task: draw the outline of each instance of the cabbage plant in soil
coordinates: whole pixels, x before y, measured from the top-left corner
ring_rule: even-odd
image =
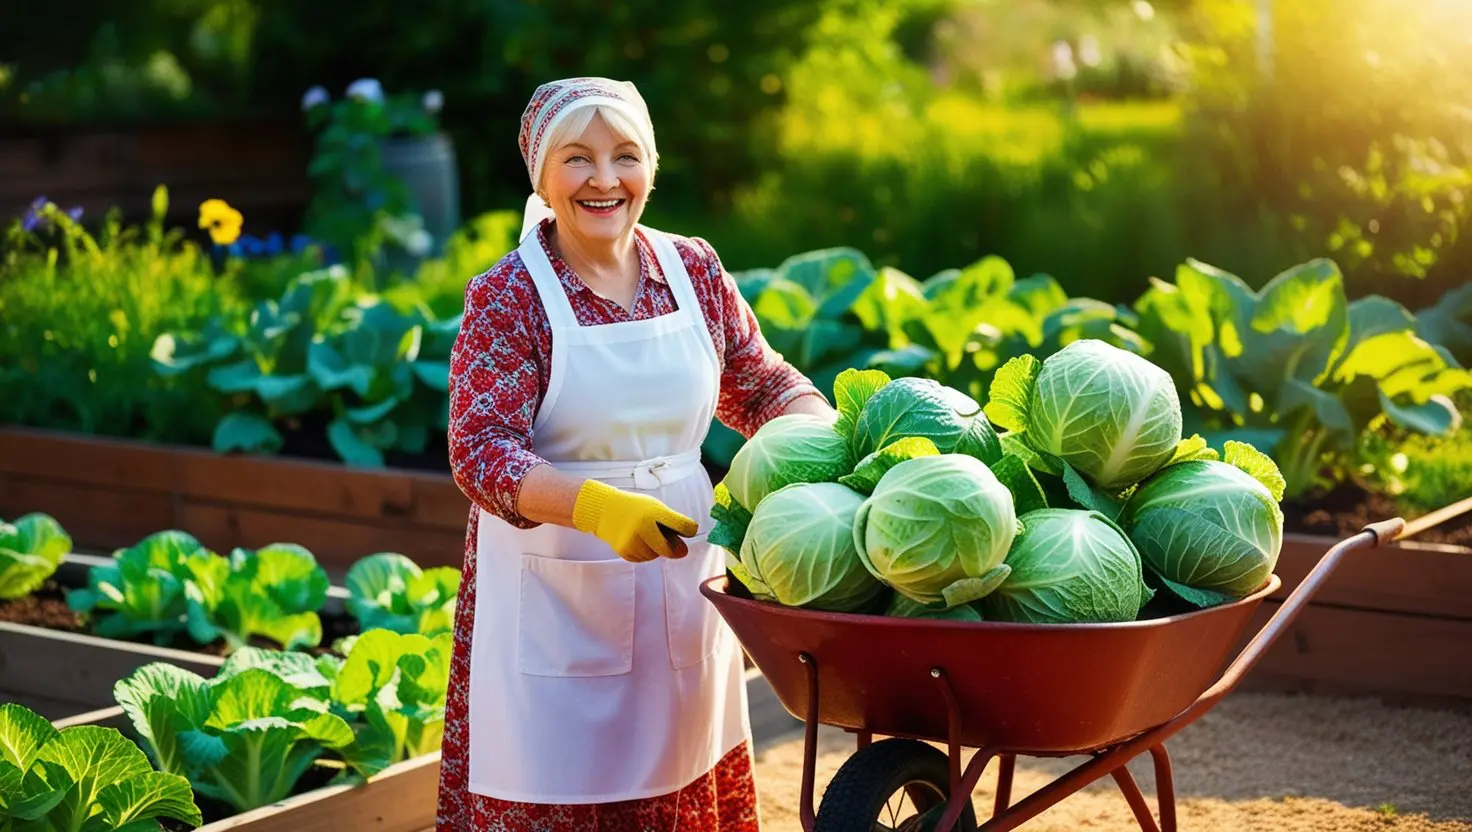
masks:
[[[61,830],[140,832],[160,829],[157,818],[171,818],[195,828],[203,821],[188,782],[183,776],[154,770],[144,752],[117,729],[91,725],[79,725],[57,730],[43,717],[16,703],[0,703],[0,828],[9,832],[57,832]]]
[[[775,601],[784,605],[832,611],[857,611],[871,609],[886,589],[866,568],[856,549],[853,531],[856,515],[865,498],[837,482],[789,485],[768,496],[757,508],[737,557],[728,557],[728,568],[756,598]]]
[[[71,550],[72,541],[65,531],[55,519],[43,513],[30,513],[10,523],[0,520],[0,600],[21,598],[41,587],[50,576],[55,573],[65,555]]]

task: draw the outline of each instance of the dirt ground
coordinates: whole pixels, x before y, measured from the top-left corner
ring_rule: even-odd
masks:
[[[1236,693],[1169,741],[1177,783],[1179,827],[1182,832],[1216,830],[1450,832],[1472,832],[1472,709],[1452,711],[1392,707],[1375,700]],[[802,738],[800,732],[757,747],[756,771],[764,832],[800,832],[797,810],[802,760]],[[1130,832],[1138,829],[1125,800],[1108,777],[1022,826],[1023,832]],[[1013,797],[1019,799],[1079,762],[1080,758],[1065,760],[1018,759]],[[817,794],[853,750],[853,739],[842,731],[821,732]],[[990,813],[996,768],[992,763],[974,797],[979,820]],[[1154,782],[1149,755],[1129,766],[1154,809]]]

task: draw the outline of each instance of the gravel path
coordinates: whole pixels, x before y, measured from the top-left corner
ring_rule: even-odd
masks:
[[[1181,830],[1274,830],[1278,832],[1385,830],[1399,832],[1472,832],[1472,712],[1390,707],[1375,700],[1236,693],[1171,740]],[[758,746],[756,771],[765,832],[800,832],[797,809],[802,759],[801,733]],[[1112,780],[1107,779],[1046,812],[1023,827],[1023,832],[1131,832],[1139,829]],[[1013,798],[1020,798],[1079,762],[1019,759]],[[822,753],[818,765],[818,794],[853,750],[852,739],[841,731],[820,731]],[[1131,764],[1131,771],[1154,806],[1152,771],[1148,755]],[[990,811],[995,763],[974,796],[980,819]]]

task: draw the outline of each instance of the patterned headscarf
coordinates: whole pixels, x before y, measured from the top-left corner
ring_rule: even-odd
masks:
[[[620,110],[646,133],[642,138],[652,144],[654,132],[646,104],[632,83],[597,77],[581,77],[550,82],[537,88],[522,115],[518,143],[534,189],[539,181],[541,169],[548,150],[544,142],[559,121],[575,111],[589,105],[601,105]]]

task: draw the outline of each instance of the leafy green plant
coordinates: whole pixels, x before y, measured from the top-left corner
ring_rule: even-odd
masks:
[[[1069,299],[1055,279],[1041,274],[1018,280],[1007,262],[992,255],[961,269],[947,269],[921,282],[894,268],[875,268],[864,254],[852,248],[832,248],[792,256],[775,270],[754,270],[736,275],[739,287],[754,310],[768,343],[824,390],[830,390],[843,370],[873,368],[893,377],[925,377],[982,401],[996,371],[1012,357],[1028,354],[1043,358],[1082,338],[1097,339],[1139,354],[1149,347],[1136,332],[1133,311],[1086,298]],[[726,464],[743,444],[740,436],[716,423],[706,443],[705,454],[719,464]]]
[[[384,552],[367,556],[356,561],[346,575],[345,586],[349,594],[345,606],[364,632],[380,628],[403,634],[416,633],[430,637],[453,628],[455,605],[461,578],[460,570],[450,567],[439,567],[423,570],[409,558],[401,554]]]
[[[116,729],[82,724],[57,730],[44,718],[17,703],[0,703],[0,828],[12,832],[145,832],[161,830],[157,818],[170,818],[197,828],[203,821],[187,780],[176,774],[153,770],[144,752]]]
[[[111,563],[93,568],[89,571],[87,588],[66,591],[69,608],[86,617],[93,631],[104,637],[125,639],[148,638],[158,645],[166,645],[185,632],[191,617],[201,618],[203,613],[192,611],[204,601],[197,585],[214,586],[221,578],[220,558],[189,534],[174,529],[151,534],[132,547],[115,552]]]
[[[345,719],[329,711],[327,679],[315,671],[310,657],[246,648],[231,656],[215,677],[207,679],[173,664],[148,663],[114,686],[115,696],[159,771],[186,777],[194,791],[243,812],[275,802],[292,794],[300,779],[322,757],[331,751],[356,773],[367,777],[383,767],[379,759],[357,753],[356,735]]]
[[[419,209],[406,185],[383,166],[380,141],[389,138],[433,135],[438,129],[438,112],[443,103],[442,95],[384,95],[380,84],[371,78],[355,82],[344,97],[333,102],[320,86],[308,91],[302,102],[309,128],[316,133],[316,147],[307,171],[317,187],[306,215],[309,233],[342,249],[354,264],[369,258],[384,242],[391,242],[420,257],[434,244],[420,224],[398,231],[410,217],[418,219]]]
[[[208,579],[196,571],[194,587],[199,600],[191,606],[188,626],[191,636],[203,645],[224,637],[228,651],[235,651],[247,645],[253,636],[264,636],[288,650],[299,647],[314,647],[321,643],[322,629],[318,612],[325,602],[329,585],[328,577],[311,552],[296,544],[277,543],[252,551],[236,547],[228,558],[213,559]]]
[[[286,443],[278,425],[298,423],[318,415],[327,417],[326,435],[334,451],[350,465],[383,467],[385,451],[423,452],[432,431],[447,430],[449,357],[459,326],[459,317],[435,322],[420,307],[404,311],[376,296],[357,292],[345,267],[336,266],[302,275],[291,281],[280,299],[261,302],[247,320],[216,319],[200,331],[163,334],[152,352],[159,374],[169,377],[204,374],[209,387],[230,403],[214,431],[214,450],[275,453]]]
[[[1472,367],[1472,281],[1447,291],[1434,306],[1420,310],[1417,314],[1416,333],[1427,342],[1445,347],[1463,367]]]
[[[0,600],[20,598],[39,588],[58,568],[64,556],[71,551],[72,541],[60,524],[47,514],[30,513],[10,524],[0,519]]]
[[[431,638],[415,633],[403,634],[384,629],[371,629],[354,638],[343,659],[332,656],[321,657],[317,664],[331,681],[330,693],[333,710],[355,724],[362,746],[388,752],[383,762],[390,764],[437,751],[443,736],[446,700],[453,639],[448,631]]]
[[[67,591],[67,601],[72,610],[89,617],[94,631],[106,637],[132,639],[146,636],[162,646],[186,635],[201,645],[224,639],[226,652],[238,651],[259,635],[289,648],[318,646],[322,635],[318,612],[325,601],[330,580],[309,551],[294,544],[276,543],[254,551],[236,548],[227,559],[208,549],[188,533],[170,530],[151,535],[130,548],[116,552],[112,563],[91,569],[87,589]]]
[[[1142,333],[1153,346],[1152,360],[1171,372],[1182,395],[1196,406],[1186,412],[1188,432],[1200,432],[1217,443],[1235,438],[1272,451],[1286,481],[1285,495],[1291,499],[1343,474],[1349,464],[1348,455],[1365,429],[1384,422],[1427,435],[1448,435],[1461,424],[1461,414],[1449,396],[1472,387],[1472,377],[1444,348],[1417,337],[1415,318],[1401,306],[1378,295],[1347,301],[1341,274],[1332,261],[1317,258],[1279,274],[1256,292],[1238,277],[1192,259],[1178,268],[1174,285],[1157,279],[1137,304]]]

